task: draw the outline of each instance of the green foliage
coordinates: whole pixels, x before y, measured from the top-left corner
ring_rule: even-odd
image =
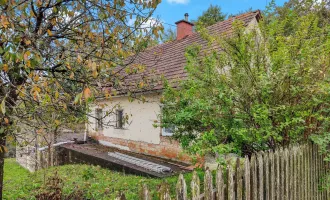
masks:
[[[176,126],[175,138],[179,140],[184,148],[193,155],[211,153],[226,153],[231,152],[243,155],[262,150],[273,149],[293,143],[305,142],[313,133],[318,140],[329,132],[329,102],[330,98],[329,83],[329,56],[330,51],[329,24],[320,26],[319,15],[315,12],[310,12],[299,16],[295,10],[291,10],[291,13],[279,19],[277,15],[264,14],[263,19],[256,28],[246,29],[240,21],[236,20],[233,24],[234,30],[230,38],[224,35],[220,37],[207,35],[202,29],[202,34],[208,40],[210,45],[217,46],[225,51],[207,50],[195,45],[186,50],[188,78],[176,88],[172,88],[168,82],[163,98],[164,110],[162,118],[163,122],[162,126]]]
[[[174,41],[176,38],[176,33],[173,29],[169,28],[168,29],[167,28],[165,32],[164,30],[164,32],[161,36],[161,38],[162,42],[166,43],[164,42]]]
[[[60,186],[63,196],[67,197],[73,194],[84,192],[81,196],[83,196],[88,199],[107,200],[112,199],[121,191],[125,193],[127,199],[138,199],[139,191],[142,184],[146,183],[151,190],[154,197],[156,197],[156,193],[161,183],[165,180],[171,185],[171,192],[174,192],[178,176],[169,177],[165,179],[155,179],[138,176],[130,175],[101,168],[96,166],[82,165],[69,165],[50,168],[44,171],[42,170],[37,172],[31,173],[19,166],[14,159],[5,159],[4,195],[4,199],[34,199],[35,196],[41,193],[45,194],[45,190],[51,193],[50,188],[54,188],[54,180],[57,184],[60,178],[61,186]],[[191,173],[184,174],[184,176],[187,183],[191,181],[192,177]],[[201,180],[203,180],[203,172],[198,170],[198,174]],[[89,174],[87,180],[85,174]],[[57,173],[57,177],[53,175]]]
[[[131,62],[126,62],[128,57],[146,48],[148,39],[156,39],[163,28],[159,24],[147,23],[160,1],[159,0],[142,2],[119,0],[99,1],[100,0],[78,1],[56,0],[43,1],[39,0],[30,1],[20,0],[11,1],[4,0],[0,2],[0,125],[0,149],[8,142],[21,142],[25,145],[32,140],[31,133],[37,133],[40,138],[56,138],[60,128],[71,128],[70,125],[78,123],[86,123],[90,105],[99,97],[110,99],[119,90],[123,91],[127,85],[124,80],[130,75],[143,71],[143,67],[132,66],[128,67]],[[139,85],[147,85],[147,80],[138,80]],[[2,190],[2,177],[0,177],[0,190]],[[130,88],[130,91],[143,88]],[[48,140],[47,145],[54,141]],[[0,159],[0,165],[4,164]]]
[[[210,26],[218,22],[225,20],[226,16],[226,14],[222,13],[221,8],[220,6],[216,5],[215,6],[211,4],[207,10],[203,12],[203,14],[197,18],[196,24],[197,26],[206,27]]]
[[[21,139],[27,133],[36,132],[44,134],[55,132],[59,127],[63,128],[75,123],[87,122],[86,115],[89,105],[95,101],[96,97],[103,97],[108,98],[123,87],[126,76],[143,71],[137,67],[129,67],[125,60],[130,56],[137,53],[146,48],[148,39],[155,39],[159,37],[159,33],[163,28],[159,24],[147,23],[160,1],[138,2],[120,0],[102,1],[94,0],[86,2],[82,1],[51,0],[47,1],[30,1],[18,0],[16,1],[0,1],[0,125],[5,128],[0,137],[2,146],[9,137],[16,139],[18,134]],[[118,73],[118,68],[122,68],[126,75]],[[23,132],[19,132],[19,126],[28,129]],[[143,80],[139,80],[140,85],[147,85]],[[103,88],[114,88],[109,90]]]

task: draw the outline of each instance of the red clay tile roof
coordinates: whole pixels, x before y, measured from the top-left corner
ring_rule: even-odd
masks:
[[[131,75],[125,81],[128,85],[132,85],[132,82],[137,82],[144,78],[153,78],[158,79],[162,75],[169,81],[181,80],[187,77],[187,73],[184,69],[186,61],[185,54],[185,49],[189,46],[195,44],[201,45],[203,47],[207,47],[207,42],[201,37],[199,33],[194,33],[191,35],[187,36],[181,40],[177,40],[152,47],[134,56],[134,60],[132,65],[136,64],[140,64],[145,66],[145,71],[142,73]],[[231,33],[232,29],[232,24],[234,19],[243,21],[246,27],[253,19],[260,20],[261,14],[259,10],[250,12],[239,15],[213,25],[207,28],[210,34],[218,34]],[[162,84],[157,84],[151,89],[158,90],[162,89]]]

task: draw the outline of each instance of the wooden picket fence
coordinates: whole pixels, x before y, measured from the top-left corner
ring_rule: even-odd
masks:
[[[176,187],[175,196],[171,198],[170,187],[167,183],[162,184],[158,191],[157,199],[164,200],[176,199],[179,200],[185,200],[189,199],[196,200],[262,200],[313,200],[326,200],[330,199],[330,195],[329,191],[321,189],[321,181],[324,176],[329,170],[329,164],[323,161],[323,157],[318,151],[317,145],[305,144],[307,145],[295,146],[274,151],[260,152],[251,156],[251,158],[238,158],[233,161],[228,161],[226,168],[218,168],[215,179],[213,179],[211,171],[207,169],[204,176],[203,184],[204,188],[200,187],[200,181],[196,172],[193,172],[193,177],[190,186],[189,195],[187,192],[187,185],[182,173],[179,177]],[[140,195],[140,199],[147,200],[153,199],[147,186],[143,185]],[[126,199],[124,194],[120,194],[117,199],[120,200]],[[203,189],[203,193],[201,195],[201,189]]]

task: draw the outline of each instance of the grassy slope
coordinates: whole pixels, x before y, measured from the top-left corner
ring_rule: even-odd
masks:
[[[113,171],[95,166],[83,165],[69,165],[51,168],[47,170],[42,170],[35,173],[30,173],[18,165],[14,159],[5,159],[5,166],[4,189],[4,199],[33,199],[38,190],[44,183],[45,179],[57,171],[59,175],[64,181],[64,193],[68,194],[76,188],[83,189],[87,198],[94,199],[114,199],[114,197],[119,191],[123,191],[126,195],[127,199],[138,199],[138,195],[141,183],[146,183],[152,191],[156,191],[163,180],[130,175],[126,175],[122,173]],[[166,178],[166,180],[171,186],[171,192],[175,192],[175,185],[177,180],[177,176]],[[185,175],[187,183],[190,183],[191,177],[191,173]],[[203,173],[199,173],[201,179]]]

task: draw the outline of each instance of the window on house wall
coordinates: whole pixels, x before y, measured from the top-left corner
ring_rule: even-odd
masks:
[[[175,128],[175,126],[171,126],[169,127],[163,127],[162,130],[162,136],[173,136]]]
[[[173,124],[171,127],[171,125],[167,127],[163,127],[161,133],[162,136],[173,136],[175,130],[175,126]],[[163,111],[163,105],[160,105],[161,110],[161,114]]]
[[[117,109],[116,112],[116,128],[122,129],[123,127],[123,126],[124,122],[123,124],[124,118],[123,113],[123,109]]]
[[[103,128],[102,117],[103,119],[103,113],[102,109],[98,108],[95,110],[96,120],[96,124],[95,122],[96,126],[96,130],[102,130]]]

